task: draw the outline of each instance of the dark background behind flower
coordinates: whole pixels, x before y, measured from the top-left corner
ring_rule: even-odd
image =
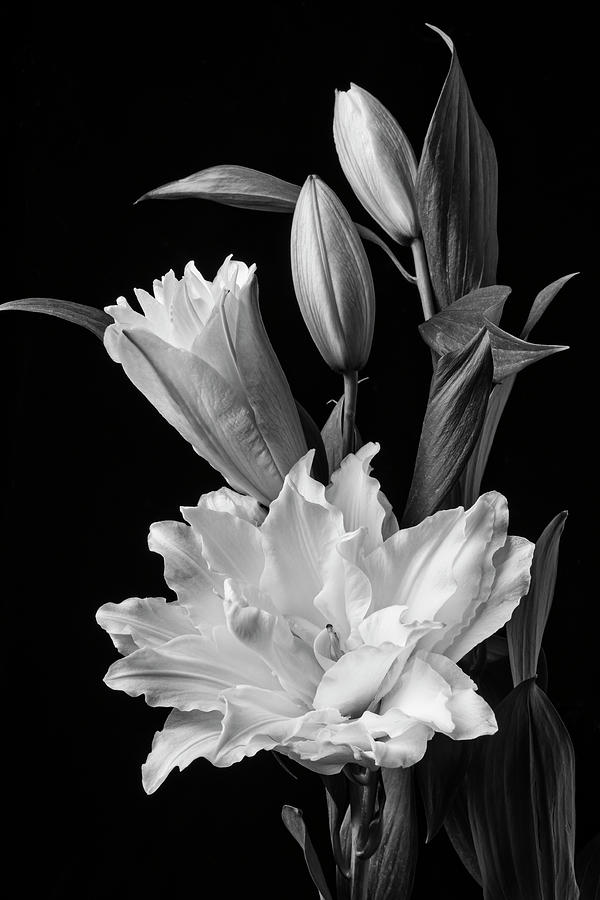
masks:
[[[9,453],[4,492],[8,533],[5,568],[5,717],[17,800],[11,822],[28,864],[20,869],[21,897],[41,878],[43,896],[61,898],[220,896],[306,897],[312,891],[300,853],[279,821],[282,802],[298,805],[324,834],[319,785],[307,772],[295,783],[267,753],[222,771],[201,760],[146,798],[138,770],[166,713],[106,689],[101,680],[116,652],[93,618],[101,602],[163,594],[161,560],[146,549],[149,523],[178,516],[178,506],[223,483],[133,387],[91,334],[47,317],[11,313],[2,318],[5,443]],[[397,4],[368,4],[356,18],[344,5],[307,3],[262,4],[243,14],[236,8],[140,20],[134,29],[101,11],[82,20],[32,16],[12,33],[7,140],[15,156],[3,186],[10,195],[3,299],[46,295],[102,307],[173,268],[179,276],[189,258],[211,279],[227,253],[258,266],[263,316],[293,390],[321,425],[342,387],[314,350],[295,303],[289,268],[290,218],[191,201],[132,204],[153,187],[217,163],[246,164],[299,184],[314,171],[337,191],[357,221],[372,225],[342,177],[331,136],[333,90],[354,81],[376,95],[396,115],[418,153],[449,62],[446,47],[419,19],[399,17]],[[569,344],[572,348],[521,374],[499,430],[484,486],[508,495],[512,532],[534,540],[557,511],[571,509],[562,545],[557,591],[545,642],[550,672],[549,693],[571,732],[577,756],[578,847],[599,827],[593,800],[599,784],[592,750],[598,727],[593,716],[596,561],[588,536],[593,527],[590,407],[595,399],[593,305],[597,244],[593,183],[597,165],[591,130],[592,76],[589,24],[573,15],[529,23],[502,16],[494,23],[445,14],[432,19],[454,39],[475,103],[496,144],[500,173],[500,282],[513,286],[504,327],[519,329],[535,292],[564,273],[583,270],[560,294],[533,335],[538,342]],[[359,396],[358,423],[364,438],[382,443],[375,473],[397,509],[405,499],[428,387],[429,354],[415,331],[421,317],[419,298],[378,249],[369,247],[378,301],[374,349]],[[481,896],[442,834],[421,851],[414,897]]]

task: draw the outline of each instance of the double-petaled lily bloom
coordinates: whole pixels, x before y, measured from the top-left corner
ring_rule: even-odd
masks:
[[[334,138],[341,166],[357,197],[367,211],[394,240],[402,244],[409,243],[420,235],[415,192],[417,161],[411,144],[395,118],[375,97],[365,90],[353,84],[348,91],[336,91],[334,118]]]
[[[456,661],[506,622],[528,588],[533,545],[523,538],[507,536],[508,514],[506,500],[495,491],[481,496],[471,509],[442,510],[411,529],[399,530],[369,466],[378,446],[371,443],[345,459],[326,488],[310,477],[312,450],[294,466],[267,514],[255,501],[225,488],[202,497],[198,506],[181,510],[188,523],[164,522],[151,526],[149,545],[164,556],[166,581],[177,594],[177,601],[138,598],[100,608],[98,619],[124,657],[107,672],[106,683],[133,696],[144,695],[149,705],[173,707],[143,769],[144,788],[152,793],[176,765],[182,769],[199,756],[226,767],[263,749],[275,750],[318,772],[332,775],[349,762],[368,767],[407,767],[419,761],[435,731],[461,741],[497,731],[495,716]]]
[[[254,268],[227,258],[212,283],[205,280],[192,262],[187,264],[183,278],[177,279],[172,271],[154,283],[154,296],[140,289],[135,292],[143,314],[134,311],[123,297],[105,309],[116,321],[105,330],[105,345],[111,357],[122,365],[129,378],[157,409],[234,488],[267,504],[279,494],[286,474],[308,449],[290,388],[265,331],[258,304],[258,287]]]

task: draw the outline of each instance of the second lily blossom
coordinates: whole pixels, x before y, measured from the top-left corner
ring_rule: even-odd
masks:
[[[122,365],[131,381],[206,461],[223,474],[231,486],[266,505],[279,494],[286,474],[308,449],[296,406],[287,381],[267,335],[260,315],[255,268],[227,257],[212,283],[205,280],[192,262],[187,264],[182,280],[170,272],[154,284],[154,297],[142,290],[135,291],[144,315],[134,311],[123,297],[105,309],[116,321],[106,329],[104,343],[111,357]]]

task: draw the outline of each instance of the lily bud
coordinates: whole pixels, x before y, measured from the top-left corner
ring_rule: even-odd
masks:
[[[417,173],[417,161],[410,142],[394,117],[373,95],[352,83],[349,91],[336,91],[333,132],[340,164],[357,197],[370,215],[399,244],[409,243],[420,235],[420,230],[415,195],[415,184]]]
[[[144,291],[135,291],[144,315],[134,311],[122,297],[106,310],[116,321],[105,330],[104,343],[111,357],[122,365],[128,377],[165,418],[191,443],[195,451],[217,469],[234,489],[251,495],[266,505],[279,494],[286,474],[308,449],[296,406],[282,369],[266,334],[258,305],[258,287],[254,268],[227,258],[212,283],[205,280],[192,262],[187,264],[183,278],[178,280],[172,271],[154,284],[154,297]]]
[[[313,175],[307,179],[300,193],[293,218],[291,238],[291,264],[294,287],[302,315],[309,331],[323,358],[334,371],[345,372],[359,371],[366,364],[371,348],[375,314],[375,297],[372,275],[363,245],[356,228],[338,197],[323,181]]]

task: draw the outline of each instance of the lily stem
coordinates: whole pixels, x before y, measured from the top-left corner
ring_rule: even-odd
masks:
[[[351,826],[352,848],[351,873],[351,900],[367,900],[369,884],[369,868],[370,858],[359,853],[365,846],[368,835],[369,827],[373,819],[377,792],[378,774],[369,772],[365,785],[352,784],[350,791],[351,805]]]
[[[355,442],[354,437],[358,387],[358,371],[344,372],[344,405],[342,439],[342,456],[345,457],[355,449]]]
[[[415,264],[417,284],[421,300],[424,318],[425,321],[432,317],[436,311],[435,300],[426,255],[425,249],[422,237],[414,239],[411,245]]]

